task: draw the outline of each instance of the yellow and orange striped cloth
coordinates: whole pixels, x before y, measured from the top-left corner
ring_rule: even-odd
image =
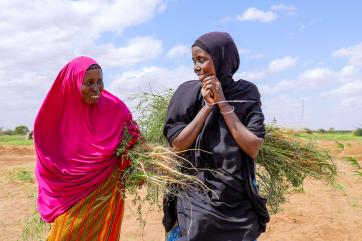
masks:
[[[88,196],[69,209],[68,211],[57,217],[53,223],[47,241],[116,241],[120,240],[120,235],[124,206],[123,200],[120,191],[120,176],[121,174],[119,170],[115,170],[110,177]]]

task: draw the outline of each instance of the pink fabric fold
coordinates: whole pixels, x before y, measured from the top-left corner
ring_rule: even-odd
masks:
[[[37,160],[35,172],[39,187],[38,192],[38,210],[45,222],[53,222],[57,217],[94,190],[112,173],[117,164],[116,150],[122,138],[123,126],[132,124],[132,116],[126,105],[122,101],[105,90],[101,94],[97,104],[91,105],[83,103],[81,91],[82,82],[87,68],[96,62],[88,57],[78,57],[67,64],[60,72],[55,80],[40,109],[36,118],[34,128],[34,138]]]

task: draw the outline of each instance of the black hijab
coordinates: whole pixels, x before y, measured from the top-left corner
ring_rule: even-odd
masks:
[[[196,40],[192,46],[198,46],[211,55],[214,65],[216,71],[217,77],[220,81],[222,85],[223,89],[227,89],[235,85],[235,83],[232,77],[239,67],[240,62],[238,53],[237,48],[232,38],[228,33],[220,32],[211,32],[205,34],[201,36]]]
[[[233,206],[238,207],[248,197],[256,210],[261,232],[265,230],[266,224],[270,219],[266,207],[266,200],[258,195],[257,189],[253,183],[255,179],[255,167],[254,160],[245,153],[234,140],[220,112],[219,108],[215,105],[209,115],[192,148],[198,150],[205,150],[212,154],[201,151],[189,152],[187,157],[197,168],[208,168],[222,170],[224,175],[218,175],[205,171],[197,174],[200,179],[212,189],[217,195],[210,193],[211,206],[216,206],[221,211],[227,207]],[[234,102],[228,103],[235,107],[235,113],[243,124],[252,132],[259,137],[263,138],[265,134],[264,117],[261,110],[260,95],[255,85],[245,80],[234,81],[233,76],[239,66],[239,55],[235,44],[229,33],[217,32],[213,32],[202,35],[192,44],[201,48],[211,55],[214,64],[217,77],[220,81],[226,100],[246,101],[250,102]],[[184,82],[176,91],[170,102],[164,128],[164,134],[170,144],[186,126],[190,123],[205,104],[200,92],[201,84],[199,80]]]

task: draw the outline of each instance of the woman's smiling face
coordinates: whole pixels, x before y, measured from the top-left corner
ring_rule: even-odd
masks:
[[[87,104],[94,104],[98,102],[98,99],[104,87],[103,84],[103,74],[101,69],[97,68],[95,69],[91,69],[87,71],[86,71],[82,85],[81,89],[83,102]]]
[[[209,76],[217,75],[215,69],[211,55],[201,48],[197,46],[193,46],[192,49],[192,58],[194,65],[194,71],[197,75],[200,81],[205,81],[203,80]]]

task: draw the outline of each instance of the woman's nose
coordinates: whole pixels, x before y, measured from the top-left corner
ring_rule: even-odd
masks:
[[[96,83],[95,83],[90,86],[90,87],[92,91],[100,92],[100,86]]]
[[[201,69],[199,65],[197,64],[195,64],[194,69],[195,72],[199,71]]]

